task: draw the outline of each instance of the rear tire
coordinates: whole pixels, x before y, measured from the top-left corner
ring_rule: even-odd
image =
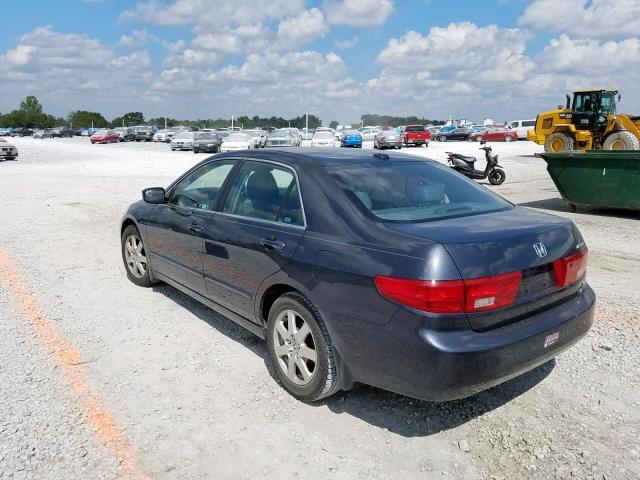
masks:
[[[488,178],[489,182],[493,185],[500,185],[504,182],[506,178],[506,174],[503,170],[499,169],[494,169],[489,173]]]
[[[514,140],[512,136],[508,135],[506,135],[504,141],[507,142],[512,142]]]
[[[483,136],[477,136],[476,138],[475,136],[475,141],[478,142],[482,142],[484,140]]]
[[[317,309],[300,293],[294,292],[283,295],[276,300],[270,310],[267,325],[267,351],[278,381],[291,395],[303,401],[316,401],[336,393],[340,388],[333,346],[329,334]]]
[[[606,138],[603,144],[603,150],[640,150],[640,139],[628,131],[619,131],[611,134]]]
[[[548,136],[545,142],[544,148],[546,153],[553,153],[558,152],[569,151],[574,150],[575,146],[575,142],[573,138],[565,133],[560,132],[556,132]]]

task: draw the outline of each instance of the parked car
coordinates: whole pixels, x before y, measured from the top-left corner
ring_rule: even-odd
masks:
[[[95,133],[98,129],[94,128],[87,128],[82,131],[81,136],[85,136],[89,137]]]
[[[16,128],[12,129],[11,136],[14,137],[21,137],[30,136],[33,134],[33,130],[29,128],[21,127]]]
[[[32,136],[35,139],[37,139],[52,138],[52,134],[51,129],[37,129],[33,131]]]
[[[74,132],[72,129],[64,127],[57,127],[52,129],[51,130],[51,137],[54,138],[70,138],[74,136]]]
[[[363,141],[373,141],[376,135],[381,131],[379,128],[375,127],[364,127],[366,128],[358,129]]]
[[[246,130],[242,131],[250,136],[251,136],[254,143],[252,148],[262,148],[266,147],[267,139],[268,135],[265,131],[258,129],[254,129],[250,130]]]
[[[293,147],[298,145],[291,130],[287,129],[279,129],[273,131],[268,137],[266,147]]]
[[[404,146],[420,146],[424,145],[427,146],[431,136],[430,132],[426,130],[423,125],[406,125],[408,126],[403,126],[400,133]]]
[[[452,130],[446,131],[441,131],[434,139],[441,142],[452,140],[467,140],[472,133],[470,129],[461,127]]]
[[[102,129],[98,130],[90,136],[90,140],[91,144],[97,144],[119,143],[119,136],[114,130],[108,129]]]
[[[311,147],[335,147],[335,141],[334,134],[330,131],[316,131],[313,136],[311,140]]]
[[[300,131],[296,128],[283,128],[282,130],[291,132],[293,140],[293,146],[297,146],[295,147],[301,146],[302,141],[302,137]]]
[[[139,142],[140,141],[150,142],[153,141],[153,137],[155,132],[151,127],[143,126],[132,127],[135,132],[135,141]]]
[[[197,132],[194,134],[193,149],[193,153],[218,153],[220,150],[222,139],[220,135],[216,132]]]
[[[452,400],[472,395],[549,361],[583,337],[592,326],[596,297],[586,280],[587,245],[571,220],[514,205],[440,163],[408,155],[359,152],[329,154],[319,150],[277,151],[255,150],[212,157],[193,167],[165,189],[159,187],[143,190],[143,199],[129,206],[121,225],[121,252],[128,278],[135,284],[146,288],[161,280],[217,311],[266,340],[266,352],[280,383],[295,397],[312,402],[361,383],[426,400]]]
[[[7,142],[5,138],[0,138],[0,160],[15,160],[18,156],[18,149],[11,143]]]
[[[153,137],[153,141],[155,142],[159,142],[170,143],[172,139],[175,135],[176,131],[169,129],[164,129],[156,132]]]
[[[396,133],[396,131],[392,129],[393,130],[387,130],[381,131],[375,136],[373,145],[375,149],[382,149],[389,148],[402,149],[402,138],[400,134]]]
[[[171,141],[170,146],[172,151],[181,150],[192,150],[195,137],[195,132],[191,131],[181,131],[176,133]]]
[[[315,133],[313,129],[302,128],[300,132],[301,139],[304,140],[312,140],[314,133]]]
[[[120,142],[128,142],[136,140],[136,134],[134,128],[124,127],[118,127],[113,130],[118,134]]]
[[[243,150],[254,148],[254,141],[252,137],[246,133],[242,132],[233,132],[222,140],[221,151],[224,152]]]
[[[0,128],[0,136],[11,136],[12,130],[14,129],[10,128]]]
[[[531,119],[529,120],[516,120],[509,122],[507,126],[508,128],[516,130],[517,132],[518,139],[527,139],[527,135],[528,131],[536,129],[535,128],[536,119]]]
[[[357,130],[345,130],[341,132],[340,145],[342,147],[347,147],[362,148],[362,137]]]
[[[485,131],[473,132],[469,135],[468,140],[481,142],[482,141],[504,141],[506,142],[517,141],[518,137],[517,131],[510,129],[502,127],[496,128],[490,128]]]

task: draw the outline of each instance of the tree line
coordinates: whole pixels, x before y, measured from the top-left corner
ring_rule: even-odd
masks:
[[[203,119],[191,120],[162,117],[146,119],[142,112],[130,112],[109,121],[100,112],[82,111],[71,111],[66,118],[58,117],[45,113],[41,104],[35,96],[28,96],[21,103],[18,109],[0,116],[0,128],[18,127],[37,128],[49,128],[58,126],[86,128],[90,127],[101,128],[129,126],[146,124],[161,127],[171,127],[180,125],[204,128],[220,128],[229,127],[232,123],[232,119]],[[307,124],[306,115],[301,115],[288,119],[274,116],[266,117],[243,115],[233,119],[234,125],[247,129],[259,127],[269,127],[282,128],[287,127],[304,128]],[[362,125],[388,125],[427,124],[440,125],[446,122],[438,120],[430,120],[413,116],[404,117],[373,114],[364,114],[360,118]],[[308,127],[314,129],[322,125],[322,121],[317,115],[308,114]],[[334,119],[329,125],[332,129],[340,123]]]

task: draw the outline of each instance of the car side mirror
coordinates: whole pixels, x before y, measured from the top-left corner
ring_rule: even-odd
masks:
[[[166,203],[166,196],[165,189],[161,187],[153,187],[151,188],[147,188],[142,191],[142,197],[145,202],[153,204],[162,204]]]

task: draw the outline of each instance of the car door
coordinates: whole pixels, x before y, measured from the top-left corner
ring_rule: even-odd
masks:
[[[305,231],[305,222],[296,174],[290,167],[267,161],[245,160],[229,184],[228,191],[218,211],[213,213],[205,237],[204,273],[206,288],[210,299],[253,321],[255,296],[260,285],[266,278],[280,270],[293,255]]]
[[[155,207],[146,225],[146,241],[153,271],[160,273],[198,293],[206,295],[203,273],[204,234],[212,213],[215,207],[223,185],[235,163],[232,159],[225,161],[212,161],[186,174],[168,193],[169,199],[167,203]]]

